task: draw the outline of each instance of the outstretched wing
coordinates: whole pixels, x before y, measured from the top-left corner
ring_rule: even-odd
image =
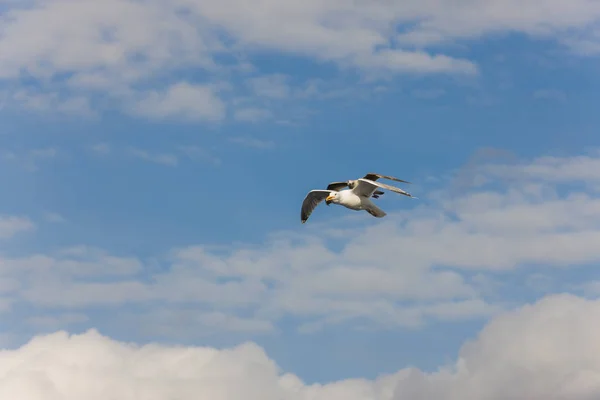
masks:
[[[375,173],[368,173],[362,178],[373,181],[377,181],[377,179],[386,179],[398,182],[401,182],[410,184],[410,182],[403,180],[390,176],[383,175]]]
[[[301,211],[301,222],[305,223],[313,211],[317,206],[321,202],[333,191],[329,190],[311,190],[306,196],[302,204]]]
[[[348,187],[348,183],[347,181],[345,182],[334,182],[330,183],[327,187],[327,190],[338,191],[345,188],[346,187]]]
[[[416,198],[409,193],[399,188],[378,182],[363,178],[358,179],[358,184],[353,190],[357,195],[362,196],[370,197],[375,191],[378,187],[385,189],[410,197]]]
[[[334,182],[330,183],[327,187],[327,190],[339,191],[347,187],[350,187],[350,182],[354,182],[357,183],[357,181],[348,181],[344,182]],[[383,196],[384,192],[376,189],[372,195],[372,197],[378,199],[382,194]]]

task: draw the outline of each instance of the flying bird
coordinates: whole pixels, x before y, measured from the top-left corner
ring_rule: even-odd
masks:
[[[377,188],[386,189],[412,198],[416,198],[409,193],[399,188],[376,181],[381,178],[410,184],[411,183],[394,177],[373,173],[368,173],[362,178],[340,182],[333,182],[329,184],[325,190],[311,190],[306,196],[302,204],[301,211],[301,222],[305,223],[319,203],[325,200],[326,204],[330,205],[331,203],[341,205],[352,210],[365,210],[374,217],[381,218],[387,214],[373,203],[370,198],[378,198],[385,193]]]

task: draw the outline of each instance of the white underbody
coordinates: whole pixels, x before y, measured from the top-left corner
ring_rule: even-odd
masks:
[[[339,192],[340,196],[339,204],[353,210],[364,210],[370,206],[374,206],[374,203],[368,198],[361,196],[356,195],[352,190],[344,190]]]
[[[343,190],[339,192],[339,202],[334,202],[334,204],[338,204],[343,206],[349,209],[358,211],[363,210],[368,211],[372,215],[376,217],[382,217],[386,215],[386,213],[378,207],[371,201],[369,197],[361,196],[357,195],[351,190]]]

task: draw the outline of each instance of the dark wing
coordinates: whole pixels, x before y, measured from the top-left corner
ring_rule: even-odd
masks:
[[[385,189],[410,197],[414,197],[409,193],[399,188],[374,181],[362,178],[358,180],[358,184],[353,190],[357,195],[361,196],[370,197],[375,191],[378,187]]]
[[[327,190],[311,190],[307,195],[304,200],[302,204],[301,211],[301,222],[304,223],[308,220],[309,217],[320,202],[321,202],[333,191]]]
[[[347,187],[350,187],[349,182],[350,181],[345,181],[347,182],[334,182],[330,183],[327,187],[328,190],[339,191]],[[373,193],[372,197],[375,198],[380,198],[378,197],[384,194],[384,192],[377,190]],[[358,182],[356,181],[351,181],[354,182]]]
[[[382,179],[386,179],[398,182],[401,182],[410,184],[410,182],[403,180],[390,176],[383,175],[375,173],[367,173],[363,178],[363,179],[367,179],[373,181],[378,181],[376,180],[380,178]]]
[[[384,192],[379,190],[375,190],[372,196],[372,197],[377,199],[378,198],[382,195],[384,194]]]
[[[334,182],[330,183],[327,187],[327,190],[339,191],[344,188],[349,186],[347,181],[345,182]]]

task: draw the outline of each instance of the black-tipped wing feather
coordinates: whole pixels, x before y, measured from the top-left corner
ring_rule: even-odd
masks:
[[[305,223],[319,203],[326,199],[329,194],[334,191],[328,190],[311,190],[307,195],[304,200],[302,204],[301,211],[301,222]]]
[[[358,181],[348,181],[344,182],[334,182],[330,183],[327,187],[327,190],[338,191],[339,191],[347,187],[350,187],[350,182],[355,183]],[[378,199],[382,194],[383,196],[384,192],[377,190],[373,193],[372,197]]]
[[[386,179],[398,182],[401,182],[409,184],[412,182],[410,182],[396,178],[391,176],[383,175],[375,173],[368,173],[362,178],[373,181],[377,181],[377,179]]]
[[[345,182],[334,182],[330,183],[327,187],[327,190],[338,191],[347,187],[348,187],[348,183],[347,181]]]

